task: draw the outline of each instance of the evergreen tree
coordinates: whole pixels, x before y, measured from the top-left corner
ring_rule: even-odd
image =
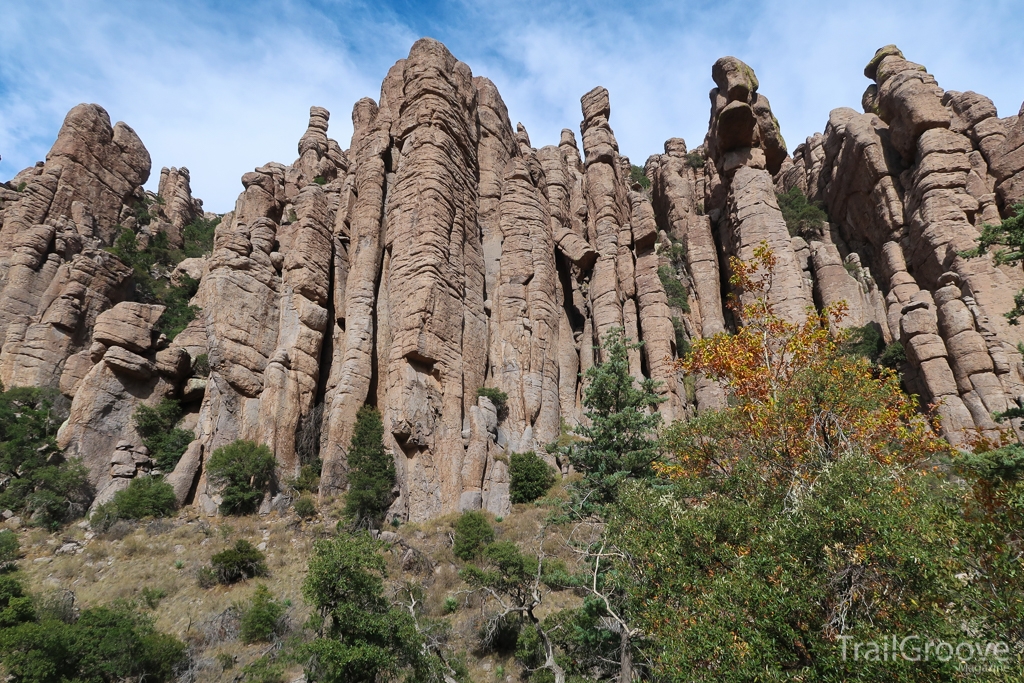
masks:
[[[384,680],[394,680],[402,672],[408,682],[425,683],[439,680],[440,661],[425,648],[413,614],[393,607],[384,596],[385,560],[377,551],[381,545],[363,533],[351,536],[345,535],[315,543],[303,589],[303,597],[315,610],[309,625],[318,631],[318,637],[303,647],[308,679],[313,682],[373,683]]]
[[[565,456],[576,470],[584,475],[575,489],[580,498],[581,511],[595,511],[615,500],[617,488],[624,479],[652,475],[651,466],[658,457],[656,433],[662,419],[656,408],[664,400],[655,393],[657,383],[649,378],[637,383],[629,370],[628,351],[641,345],[630,343],[621,328],[614,328],[605,337],[602,348],[605,361],[586,371],[588,384],[584,392],[585,422],[573,430],[580,439],[563,446],[549,446],[549,451]]]
[[[1012,214],[998,225],[985,224],[977,241],[978,245],[975,249],[961,252],[959,256],[969,258],[985,255],[991,247],[996,247],[993,256],[996,264],[1016,264],[1024,261],[1024,201],[1011,206],[1008,212]],[[1003,315],[1015,326],[1024,314],[1024,289],[1015,294],[1015,307]]]
[[[346,502],[346,514],[352,518],[357,526],[378,527],[392,501],[392,490],[396,482],[396,476],[393,458],[385,450],[383,444],[383,426],[380,413],[373,406],[365,405],[358,412],[351,445],[348,456],[349,472],[349,490]]]
[[[255,513],[273,480],[276,462],[273,454],[267,446],[244,440],[239,440],[215,450],[207,464],[207,472],[212,481],[223,488],[222,495],[223,501],[220,507],[222,513],[240,515]]]

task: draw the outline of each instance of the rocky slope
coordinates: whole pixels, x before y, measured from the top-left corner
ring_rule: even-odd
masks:
[[[707,379],[676,376],[677,345],[742,325],[723,303],[728,292],[728,256],[747,258],[765,241],[780,259],[771,294],[778,313],[796,322],[812,307],[846,300],[849,326],[875,325],[885,341],[901,341],[908,351],[902,371],[908,389],[939,405],[943,433],[956,444],[979,431],[992,439],[1008,428],[990,418],[1024,396],[1021,333],[1003,318],[1024,282],[1022,269],[957,255],[972,247],[983,223],[997,220],[1024,197],[1024,112],[1002,119],[984,95],[941,91],[932,76],[888,45],[869,62],[863,112],[833,110],[825,129],[788,153],[777,122],[751,68],[731,56],[714,63],[709,134],[695,151],[676,138],[645,163],[650,190],[637,183],[610,127],[610,93],[600,86],[582,97],[581,150],[573,130],[565,129],[558,144],[535,148],[523,126],[513,127],[498,90],[433,40],[422,39],[387,74],[378,101],[363,98],[353,108],[354,133],[347,150],[328,136],[329,112],[314,106],[293,164],[270,163],[244,175],[234,211],[222,216],[210,255],[182,262],[176,271],[198,279],[198,317],[171,341],[155,330],[164,307],[132,301],[133,270],[108,250],[122,225],[148,240],[163,232],[170,247],[181,247],[184,227],[204,215],[184,169],[163,169],[157,197],[143,192],[151,159],[135,133],[94,104],[71,110],[46,161],[0,185],[0,380],[6,385],[53,386],[72,399],[71,416],[58,435],[67,455],[82,457],[103,500],[151,465],[131,417],[138,405],[181,399],[196,437],[169,478],[181,501],[213,514],[219,498],[204,476],[203,462],[214,449],[241,437],[264,443],[276,453],[282,482],[296,475],[313,438],[323,462],[322,495],[346,487],[346,454],[358,408],[368,402],[380,408],[400,478],[392,514],[413,521],[481,506],[501,516],[509,511],[507,453],[542,448],[581,417],[581,374],[599,360],[595,346],[612,327],[645,344],[630,357],[631,372],[660,381],[665,421],[722,405],[722,391]],[[831,221],[802,236],[790,236],[775,195],[796,187],[826,208]],[[497,388],[509,396],[503,414],[478,389]],[[686,285],[688,302],[665,294],[673,278]],[[206,356],[208,376],[194,362]],[[138,207],[150,206],[143,226]]]

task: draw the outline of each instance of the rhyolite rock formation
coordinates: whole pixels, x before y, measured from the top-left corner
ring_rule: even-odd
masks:
[[[240,438],[268,445],[278,458],[278,485],[264,510],[286,498],[286,483],[313,457],[322,459],[321,495],[341,493],[347,486],[347,453],[358,409],[367,402],[380,409],[399,478],[390,515],[414,521],[466,509],[510,511],[508,453],[538,450],[582,419],[583,376],[600,358],[599,341],[616,327],[643,344],[628,357],[633,376],[657,380],[665,422],[725,404],[721,387],[704,377],[684,378],[674,367],[683,343],[736,329],[744,321],[727,305],[730,257],[748,258],[766,242],[779,260],[769,298],[780,316],[797,323],[813,308],[845,301],[849,327],[874,326],[885,342],[901,342],[908,353],[901,371],[907,388],[938,407],[943,434],[959,445],[978,433],[993,440],[1015,426],[995,422],[991,415],[1024,401],[1023,335],[1003,318],[1024,283],[1024,271],[983,258],[963,258],[984,224],[1000,220],[1024,195],[1024,112],[1001,120],[990,100],[975,93],[942,92],[933,76],[888,45],[867,64],[863,112],[833,110],[825,127],[790,153],[752,68],[732,56],[714,62],[708,135],[692,152],[676,137],[644,165],[650,189],[634,182],[611,129],[611,95],[601,86],[583,95],[579,135],[566,128],[557,144],[535,148],[523,125],[513,126],[497,88],[432,39],[422,39],[388,73],[377,101],[365,97],[352,108],[353,136],[346,149],[328,136],[330,113],[313,106],[293,164],[270,163],[244,175],[235,210],[221,217],[211,253],[155,275],[176,283],[198,279],[197,317],[172,340],[158,333],[163,306],[135,300],[132,269],[108,250],[122,229],[133,229],[144,243],[163,232],[171,248],[182,246],[184,227],[205,216],[185,168],[163,168],[156,195],[143,191],[151,158],[134,132],[94,104],[71,110],[47,159],[0,186],[0,380],[7,386],[50,386],[72,399],[70,417],[58,435],[67,457],[82,457],[101,502],[154,468],[131,417],[139,405],[178,399],[195,438],[169,478],[180,500],[215,514],[220,499],[203,468],[212,450]],[[796,187],[828,211],[829,221],[791,236],[775,196]],[[688,299],[668,298],[664,278],[679,279]],[[509,397],[502,411],[478,391],[497,388]]]

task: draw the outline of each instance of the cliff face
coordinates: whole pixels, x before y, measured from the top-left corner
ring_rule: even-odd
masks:
[[[499,515],[509,511],[507,453],[542,448],[581,418],[581,375],[599,359],[596,344],[614,327],[645,344],[629,357],[632,374],[659,380],[666,422],[724,403],[721,388],[699,376],[688,394],[672,363],[681,342],[726,331],[742,324],[722,303],[728,291],[728,256],[748,258],[761,241],[770,244],[780,261],[771,295],[779,313],[796,322],[812,307],[846,300],[849,326],[875,325],[885,340],[905,343],[907,387],[939,405],[944,434],[956,444],[976,429],[993,438],[1006,428],[990,419],[1024,395],[1019,331],[1003,319],[1024,280],[1020,267],[995,266],[990,258],[963,259],[983,223],[996,221],[1024,196],[1024,115],[999,120],[990,101],[974,93],[942,92],[928,73],[887,46],[868,65],[864,112],[835,109],[825,129],[788,154],[780,128],[751,68],[731,56],[714,63],[709,136],[694,152],[677,138],[645,163],[650,191],[635,182],[613,136],[608,90],[596,88],[582,97],[582,158],[574,131],[564,129],[559,144],[535,149],[521,124],[514,129],[498,91],[434,40],[422,39],[388,72],[378,102],[363,98],[353,109],[354,134],[347,150],[328,137],[329,112],[315,106],[292,165],[271,163],[241,177],[244,190],[217,228],[211,255],[182,262],[176,272],[198,279],[198,317],[170,342],[155,330],[164,307],[131,301],[132,270],[107,250],[121,225],[179,248],[185,226],[204,215],[184,169],[164,169],[148,225],[136,224],[151,161],[137,135],[93,104],[72,109],[47,160],[0,187],[0,379],[7,385],[50,386],[72,398],[71,416],[58,436],[68,455],[82,457],[103,500],[123,486],[148,459],[130,416],[138,406],[170,397],[182,401],[196,437],[169,478],[181,500],[215,512],[218,492],[205,481],[203,463],[214,449],[241,437],[265,444],[277,454],[280,481],[294,477],[312,449],[323,459],[322,494],[344,491],[355,413],[367,401],[380,409],[399,477],[392,514],[413,521],[481,506]],[[790,236],[775,195],[795,187],[827,208],[831,221],[800,236]],[[477,389],[497,388],[509,396],[502,415]],[[676,279],[687,287],[688,301],[665,294]],[[193,376],[193,361],[206,355],[209,377]]]

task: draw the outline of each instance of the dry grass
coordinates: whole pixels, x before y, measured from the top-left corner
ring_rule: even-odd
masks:
[[[197,574],[213,555],[233,545],[238,538],[265,545],[270,576],[261,580],[278,599],[289,602],[290,635],[300,634],[310,611],[301,598],[301,588],[314,540],[332,535],[343,506],[336,500],[321,503],[319,518],[303,521],[291,515],[235,518],[205,518],[188,509],[172,520],[118,524],[105,534],[92,534],[86,525],[74,525],[54,535],[38,529],[19,532],[24,556],[19,563],[30,591],[52,595],[71,590],[79,607],[99,606],[122,599],[148,610],[142,595],[143,588],[164,594],[152,612],[157,628],[177,636],[189,645],[196,681],[240,681],[242,669],[268,651],[268,644],[245,645],[237,639],[238,607],[250,599],[257,581],[203,589],[198,585]],[[451,650],[466,653],[471,681],[516,680],[521,672],[508,653],[479,653],[478,632],[489,608],[459,575],[465,564],[451,553],[456,514],[426,522],[385,529],[397,533],[402,542],[392,545],[386,554],[391,595],[401,595],[401,586],[419,586],[423,619],[447,619],[452,625]],[[550,524],[550,504],[515,505],[513,513],[499,522],[491,517],[497,539],[515,541],[526,552],[558,558],[573,567],[578,559],[566,542],[570,528]],[[537,615],[580,604],[580,598],[569,591],[548,594]],[[69,539],[81,543],[81,553],[60,555],[55,552]],[[453,596],[460,606],[451,614],[445,614],[445,600]],[[298,678],[302,670],[295,665],[285,672],[285,682]],[[550,496],[561,496],[561,482]],[[501,666],[505,676],[495,675]]]
[[[200,567],[208,565],[212,555],[234,544],[237,539],[245,539],[256,545],[265,542],[271,575],[262,580],[277,599],[290,601],[288,617],[292,632],[298,632],[310,614],[301,597],[301,590],[314,530],[297,528],[291,518],[272,516],[207,520],[187,511],[172,520],[132,524],[122,538],[117,538],[124,530],[116,530],[114,534],[92,535],[75,526],[53,535],[35,529],[20,533],[24,557],[19,563],[30,591],[47,594],[73,590],[78,607],[93,607],[119,600],[134,602],[141,610],[148,610],[141,596],[144,587],[165,593],[152,613],[157,628],[183,639],[193,651],[198,681],[234,681],[244,667],[268,650],[268,644],[245,645],[237,640],[237,633],[220,628],[218,622],[236,604],[247,602],[256,588],[255,580],[207,589],[200,588],[195,577]],[[79,554],[55,555],[55,551],[67,539],[82,542],[83,550]],[[233,667],[225,670],[215,655],[223,653],[232,658]],[[289,669],[286,680],[294,680],[302,671]]]

